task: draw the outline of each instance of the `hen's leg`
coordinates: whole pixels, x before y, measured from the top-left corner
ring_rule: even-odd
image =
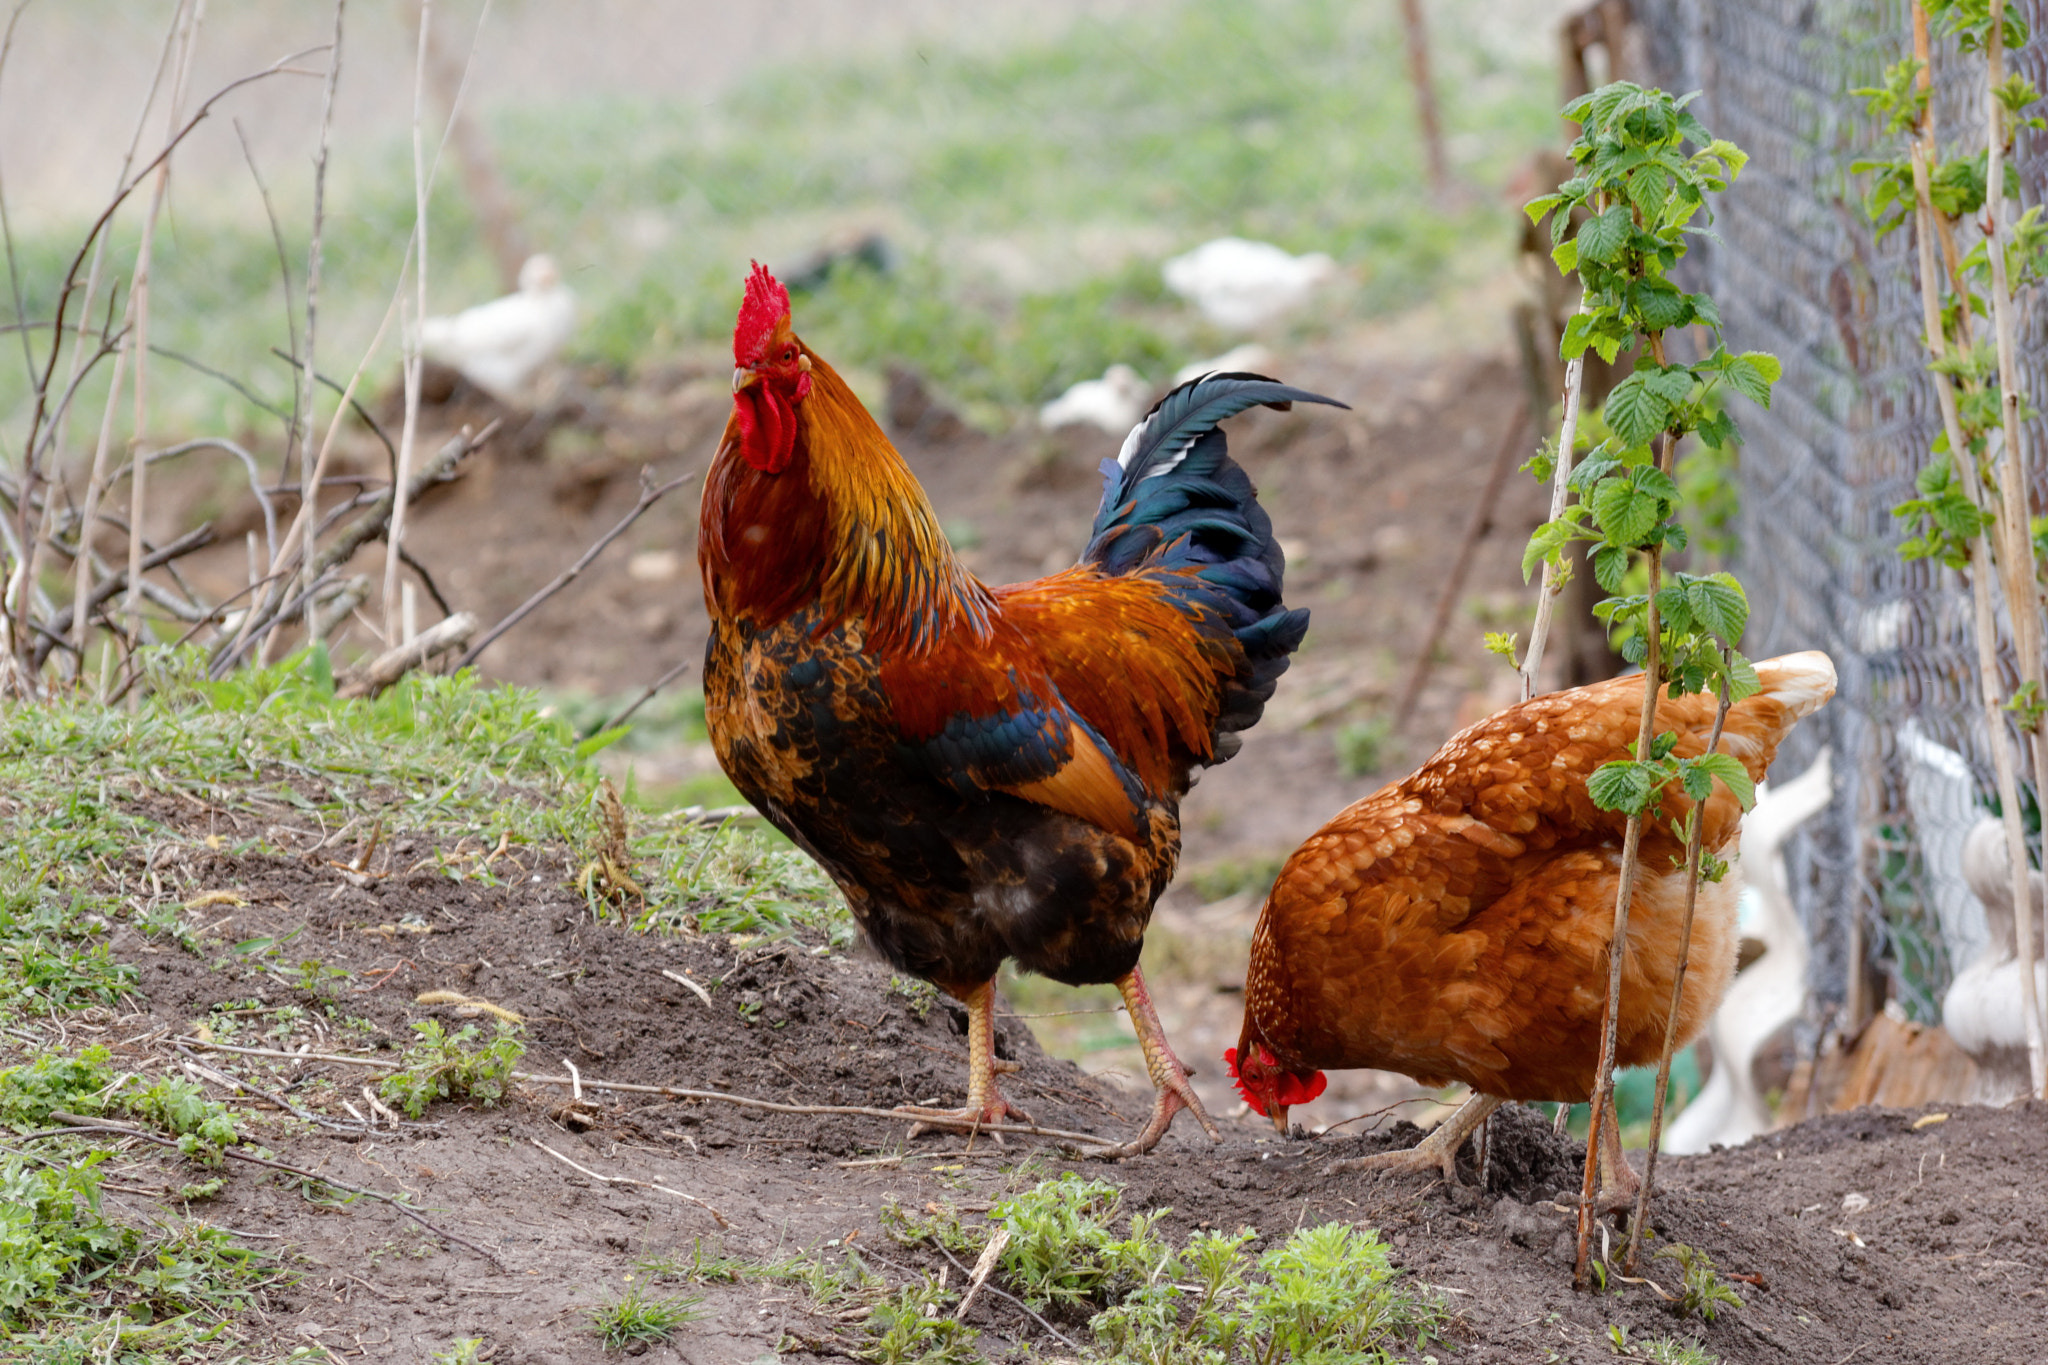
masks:
[[[1463,1105],[1413,1148],[1338,1161],[1328,1168],[1329,1173],[1375,1170],[1408,1173],[1440,1172],[1448,1184],[1457,1184],[1456,1157],[1467,1139],[1492,1112],[1505,1102],[1502,1098],[1481,1094],[1475,1091]]]
[[[900,1111],[924,1120],[912,1128],[912,1137],[930,1129],[971,1130],[1005,1122],[1008,1117],[1031,1123],[1029,1116],[1006,1101],[994,1083],[996,1072],[1017,1070],[1016,1063],[999,1062],[994,1055],[993,981],[982,983],[961,997],[968,1011],[969,1083],[967,1105],[959,1110],[929,1109],[918,1106],[899,1106]],[[993,1135],[1000,1144],[1001,1134]]]
[[[1150,1151],[1166,1132],[1176,1112],[1184,1108],[1191,1111],[1213,1141],[1221,1142],[1221,1134],[1206,1112],[1188,1078],[1187,1072],[1171,1049],[1139,970],[1135,968],[1116,981],[1131,1019],[1146,1060],[1148,1072],[1157,1092],[1155,1107],[1145,1128],[1128,1143],[1108,1150],[1104,1155],[1116,1158]]]
[[[1641,1180],[1626,1159],[1622,1144],[1615,1104],[1611,1100],[1604,1105],[1600,1149],[1599,1191],[1596,1195],[1595,1209],[1597,1213],[1604,1214],[1632,1208]]]

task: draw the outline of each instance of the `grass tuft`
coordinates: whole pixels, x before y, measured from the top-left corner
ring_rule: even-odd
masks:
[[[650,1296],[637,1284],[614,1302],[590,1311],[591,1325],[609,1349],[621,1349],[636,1343],[656,1343],[668,1340],[681,1325],[704,1317],[698,1298],[670,1298]]]

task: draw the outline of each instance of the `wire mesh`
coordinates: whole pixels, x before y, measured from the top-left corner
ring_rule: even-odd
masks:
[[[1910,53],[1910,7],[1898,0],[1635,0],[1655,78],[1670,89],[1702,91],[1698,107],[1707,126],[1751,154],[1747,170],[1721,201],[1700,263],[1723,314],[1730,348],[1771,350],[1786,366],[1771,410],[1743,410],[1739,573],[1753,600],[1746,649],[1754,658],[1818,647],[1833,656],[1842,679],[1835,703],[1797,730],[1778,760],[1779,775],[1797,775],[1826,746],[1834,752],[1838,798],[1785,847],[1791,885],[1814,948],[1810,980],[1818,1024],[1848,1000],[1857,971],[1881,972],[1910,1017],[1935,1020],[1951,974],[1985,947],[1982,911],[1960,880],[1962,836],[1993,805],[1992,769],[1977,695],[1968,585],[1955,572],[1898,557],[1903,533],[1890,508],[1908,497],[1941,422],[1925,367],[1911,228],[1878,240],[1861,205],[1868,186],[1848,169],[1860,157],[1891,154],[1895,142],[1867,117],[1853,88],[1879,83],[1884,66]],[[1961,57],[1951,42],[1935,48],[1936,112],[1944,153],[1983,145],[1982,56]],[[2048,311],[2037,291],[2020,306],[2022,384],[2036,407],[2048,408]],[[2016,0],[2036,36],[2008,65],[2048,87],[2048,0]],[[2048,137],[2023,132],[2017,150],[2022,209],[2042,202],[2048,183]],[[2038,486],[2048,423],[2036,416],[2026,434]]]

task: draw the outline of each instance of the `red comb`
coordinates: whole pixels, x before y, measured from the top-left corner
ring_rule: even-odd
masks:
[[[1293,1073],[1284,1073],[1275,1096],[1281,1103],[1290,1106],[1307,1104],[1322,1094],[1328,1085],[1324,1072],[1316,1071],[1305,1081]]]
[[[736,365],[747,366],[760,360],[776,327],[791,311],[789,294],[765,266],[753,261],[743,301],[737,316],[734,338],[734,357]]]

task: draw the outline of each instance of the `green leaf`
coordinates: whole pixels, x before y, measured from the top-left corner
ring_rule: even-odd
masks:
[[[1664,429],[1671,413],[1672,403],[1647,383],[1643,373],[1639,372],[1624,380],[1609,394],[1604,409],[1606,423],[1627,446],[1644,445]]]
[[[1614,545],[1603,545],[1594,551],[1592,558],[1594,575],[1599,587],[1610,593],[1621,592],[1629,560],[1629,552],[1625,547]]]
[[[1615,260],[1624,250],[1634,231],[1630,210],[1626,206],[1616,205],[1582,223],[1576,236],[1579,258],[1589,261],[1605,263]]]
[[[1638,372],[1643,376],[1643,383],[1674,406],[1685,401],[1690,394],[1695,381],[1691,370],[1684,366],[1669,366],[1659,369],[1655,367]]]
[[[1666,281],[1653,279],[1640,282],[1633,292],[1633,305],[1644,326],[1653,331],[1660,331],[1683,325],[1689,318],[1691,297]]]
[[[1523,207],[1532,225],[1540,223],[1542,218],[1567,201],[1563,193],[1552,193],[1535,198]]]
[[[1729,573],[1717,573],[1705,576],[1679,575],[1691,613],[1697,621],[1725,641],[1732,644],[1739,639],[1745,628],[1749,609],[1745,594],[1739,582]]]
[[[1616,476],[1603,481],[1595,488],[1592,500],[1593,512],[1609,545],[1632,546],[1640,544],[1663,517],[1663,499],[1641,490],[1633,479]]]
[[[579,760],[587,759],[618,741],[631,731],[630,724],[614,727],[594,734],[578,743],[574,750],[575,757]]]
[[[1597,768],[1588,780],[1588,795],[1600,809],[1632,815],[1641,814],[1653,801],[1657,788],[1652,765],[1634,761],[1612,761]]]
[[[1523,554],[1522,567],[1525,583],[1529,581],[1536,567],[1550,559],[1571,539],[1572,525],[1561,518],[1542,524],[1532,534]]]
[[[1694,770],[1721,781],[1736,798],[1745,811],[1755,804],[1755,785],[1741,761],[1729,754],[1716,753],[1703,755],[1687,761]],[[1705,797],[1703,792],[1696,800]]]

